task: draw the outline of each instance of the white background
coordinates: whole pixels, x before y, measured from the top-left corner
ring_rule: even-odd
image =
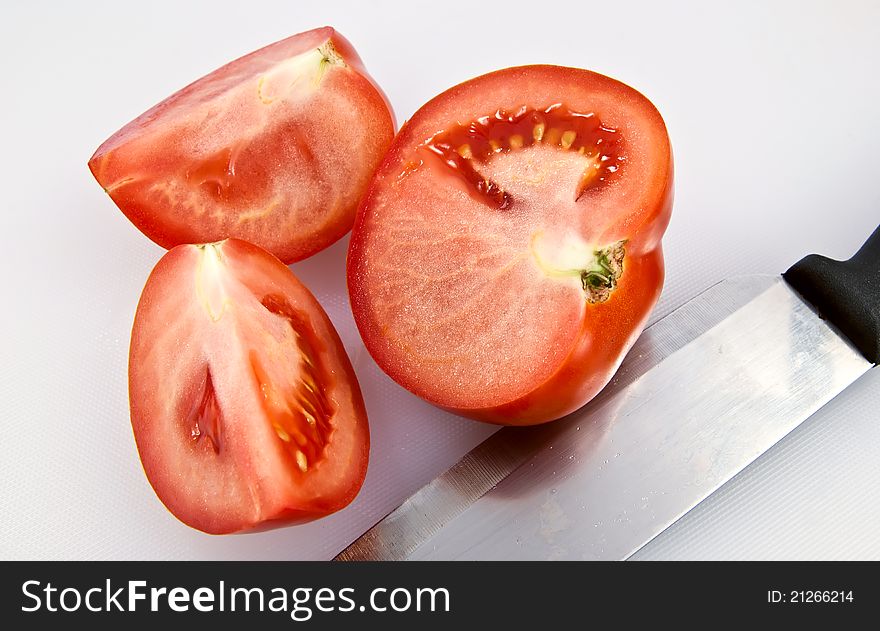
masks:
[[[447,467],[494,429],[438,412],[385,379],[364,351],[349,314],[343,281],[345,242],[293,268],[321,299],[342,335],[360,377],[371,418],[373,449],[368,480],[354,505],[327,520],[259,534],[213,537],[188,529],[163,509],[142,474],[130,430],[126,389],[127,340],[140,290],[162,251],[131,226],[91,177],[85,164],[96,147],[116,129],[168,94],[241,54],[300,31],[330,23],[350,39],[392,102],[400,123],[440,90],[487,71],[524,63],[555,63],[589,68],[621,79],[648,95],[666,118],[676,157],[676,204],[666,240],[668,282],[656,315],[662,315],[716,281],[736,273],[778,273],[810,250],[847,258],[880,221],[880,118],[876,113],[880,96],[880,4],[868,2],[786,3],[565,2],[228,2],[24,3],[0,9],[0,175],[3,185],[0,218],[0,336],[0,558],[127,559],[328,559],[419,486]],[[874,370],[638,555],[642,558],[880,558],[880,373]]]

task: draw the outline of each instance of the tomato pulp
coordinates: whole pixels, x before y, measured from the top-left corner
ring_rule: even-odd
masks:
[[[556,419],[582,406],[606,385],[644,326],[660,292],[664,274],[661,239],[670,218],[673,190],[672,154],[665,126],[655,107],[637,91],[613,79],[584,70],[551,66],[528,66],[498,71],[458,85],[428,102],[402,127],[372,182],[355,221],[348,257],[348,286],[356,322],[369,352],[386,373],[415,394],[441,407],[480,420],[504,424],[534,424]]]
[[[335,329],[316,299],[277,258],[248,242],[232,239],[210,245],[180,245],[169,251],[152,271],[139,302],[132,333],[129,366],[131,419],[139,454],[150,483],[165,506],[184,523],[209,533],[228,533],[265,525],[313,518],[337,511],[353,500],[365,477],[369,448],[367,417],[357,379]]]
[[[262,246],[287,263],[309,256],[333,243],[351,228],[357,204],[394,134],[393,116],[384,95],[371,80],[351,43],[327,26],[287,38],[234,61],[187,86],[123,127],[100,146],[88,163],[92,173],[122,211],[144,234],[166,249],[183,243],[207,243],[234,236]]]

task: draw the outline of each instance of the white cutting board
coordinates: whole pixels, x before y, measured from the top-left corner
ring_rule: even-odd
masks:
[[[729,274],[780,272],[810,250],[847,258],[880,221],[880,122],[875,107],[880,100],[880,4],[865,2],[785,3],[750,2],[722,8],[707,3],[461,2],[213,2],[6,3],[0,11],[0,134],[2,305],[0,312],[0,559],[327,559],[495,429],[437,411],[399,388],[379,371],[362,346],[350,314],[344,287],[345,241],[292,268],[321,300],[340,332],[360,378],[371,420],[372,449],[369,473],[361,494],[348,509],[319,522],[257,534],[213,537],[188,529],[166,512],[142,475],[129,425],[126,380],[128,337],[140,290],[162,251],[131,226],[92,179],[85,165],[93,150],[117,128],[178,88],[241,54],[299,31],[330,23],[351,40],[403,120],[437,92],[466,79],[503,66],[547,62],[590,68],[623,80],[650,96],[667,121],[676,157],[677,199],[666,241],[667,283],[657,317]],[[639,554],[644,558],[880,558],[880,422],[880,373],[874,370],[752,467]]]

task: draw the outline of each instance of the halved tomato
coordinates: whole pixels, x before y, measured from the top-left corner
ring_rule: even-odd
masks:
[[[661,290],[664,272],[660,240],[671,216],[673,171],[670,143],[660,114],[643,95],[616,80],[584,70],[551,66],[528,66],[498,71],[458,85],[428,102],[403,126],[378,170],[355,221],[348,258],[348,286],[356,321],[366,346],[381,368],[400,384],[434,404],[469,417],[502,424],[534,424],[558,418],[582,406],[607,383],[644,326]]]
[[[160,260],[147,281],[134,319],[129,362],[131,421],[144,470],[161,501],[181,522],[210,533],[225,533],[253,528],[272,520],[287,522],[313,518],[339,510],[353,500],[365,477],[369,448],[367,417],[356,377],[335,329],[316,299],[279,260],[259,247],[232,239],[213,244],[176,246]]]
[[[287,263],[309,256],[336,241],[351,228],[357,204],[394,134],[393,116],[384,95],[371,80],[351,43],[327,26],[287,38],[230,63],[177,92],[119,130],[100,146],[88,163],[93,175],[125,214],[143,233],[166,249],[184,243],[207,243],[234,236],[262,246]]]

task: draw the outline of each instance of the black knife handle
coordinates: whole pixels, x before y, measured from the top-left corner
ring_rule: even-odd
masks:
[[[799,261],[783,274],[786,281],[825,318],[842,331],[867,359],[875,364],[880,363],[880,225],[857,252],[848,261],[837,261],[815,254],[809,255]]]

